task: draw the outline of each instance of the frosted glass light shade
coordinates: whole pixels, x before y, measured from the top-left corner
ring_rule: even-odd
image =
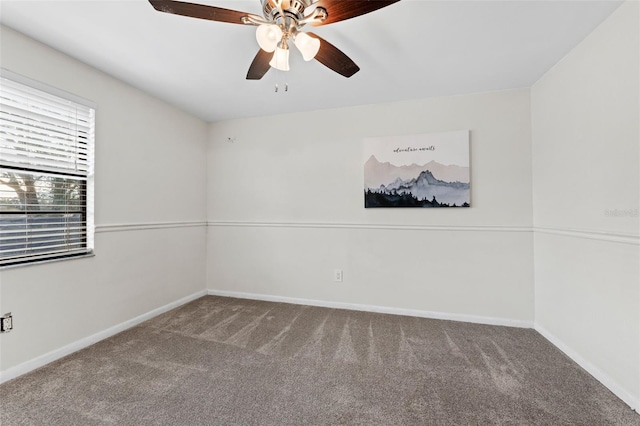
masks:
[[[289,71],[289,50],[287,45],[283,44],[284,48],[280,46],[276,48],[272,59],[269,64],[272,67],[282,71]]]
[[[272,52],[276,50],[278,44],[282,38],[283,33],[280,27],[276,25],[270,24],[265,24],[258,26],[256,32],[256,38],[259,45],[261,49],[267,52]]]
[[[316,38],[312,37],[305,33],[298,33],[295,38],[294,43],[299,50],[302,54],[305,61],[309,61],[313,59],[319,51],[320,45],[320,40]]]

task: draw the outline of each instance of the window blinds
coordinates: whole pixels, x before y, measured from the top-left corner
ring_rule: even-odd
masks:
[[[92,209],[88,202],[91,198],[94,131],[94,108],[3,76],[0,80],[0,266],[4,265],[29,262],[86,253],[91,250]]]

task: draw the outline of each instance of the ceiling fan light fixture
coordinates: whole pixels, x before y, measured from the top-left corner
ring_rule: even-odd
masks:
[[[289,62],[289,49],[287,43],[283,41],[275,50],[273,57],[269,63],[270,66],[279,70],[284,71],[290,71]]]
[[[309,61],[315,58],[320,48],[320,40],[305,33],[301,32],[296,35],[294,41],[295,46],[297,47],[302,54],[305,61]]]
[[[351,1],[331,0],[261,0],[262,8],[262,16],[250,13],[203,4],[191,3],[181,0],[148,0],[152,7],[159,12],[207,20],[237,24],[257,26],[256,38],[260,47],[250,66],[246,76],[246,80],[259,80],[272,68],[289,71],[289,52],[288,39],[292,40],[307,62],[314,59],[333,71],[348,78],[361,69],[345,54],[323,38],[310,32],[302,34],[298,32],[306,25],[320,26],[346,20],[370,13],[400,1],[401,0],[355,0]]]
[[[270,24],[263,24],[259,25],[256,31],[256,38],[259,45],[261,49],[267,52],[274,52],[283,36],[282,29],[278,25]]]

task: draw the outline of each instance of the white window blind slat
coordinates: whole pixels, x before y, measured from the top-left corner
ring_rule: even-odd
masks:
[[[42,240],[48,238],[57,238],[68,239],[79,238],[83,237],[86,233],[83,229],[77,228],[74,230],[65,230],[61,234],[60,232],[50,233],[38,233],[30,237],[35,240],[39,239]],[[7,244],[12,244],[12,242],[16,242],[22,244],[22,240],[25,238],[24,233],[22,235],[5,237]]]
[[[61,117],[67,117],[68,121],[90,117],[92,108],[60,97],[37,89],[33,89],[26,85],[5,78],[2,82],[3,90],[0,99],[0,103],[11,103],[25,106],[20,110],[30,111],[28,110],[39,111],[52,118]]]
[[[44,147],[48,146],[71,151],[76,149],[83,150],[87,149],[86,141],[88,137],[88,133],[81,132],[71,133],[67,134],[41,128],[37,129],[27,123],[19,123],[4,119],[0,114],[0,124],[5,131],[3,136],[8,139],[12,139],[16,142],[27,143],[36,143]]]
[[[85,227],[67,228],[63,229],[61,234],[61,229],[48,229],[47,232],[39,232],[28,234],[28,235],[37,238],[44,236],[69,235],[86,235],[86,225]],[[4,237],[7,241],[14,240],[24,239],[26,236],[25,230],[11,230],[13,231],[8,231]]]
[[[62,140],[67,139],[73,140],[87,134],[90,130],[86,123],[80,122],[71,123],[64,121],[56,121],[47,117],[40,117],[32,113],[27,113],[20,115],[7,113],[8,106],[0,104],[0,118],[3,122],[5,128],[10,131],[12,129],[26,129],[35,135],[48,135]]]
[[[18,123],[29,123],[38,127],[38,125],[48,128],[60,131],[64,133],[70,130],[83,129],[90,127],[91,116],[88,111],[76,111],[72,114],[64,115],[53,111],[40,109],[31,104],[24,104],[10,99],[0,98],[0,112],[7,121],[12,121]]]
[[[30,120],[25,117],[21,120],[16,120],[17,115],[8,117],[5,113],[0,112],[0,136],[2,140],[0,155],[4,162],[8,161],[31,165],[36,167],[40,165],[52,168],[56,167],[55,162],[60,162],[60,169],[68,169],[70,164],[79,170],[86,172],[87,159],[89,147],[88,142],[92,134],[91,128],[81,128],[76,124],[64,124],[68,127],[53,127],[55,123]]]
[[[52,131],[45,131],[48,129],[35,128],[27,123],[23,125],[19,123],[12,122],[2,119],[0,115],[0,124],[4,130],[3,136],[8,139],[27,144],[35,143],[44,147],[49,146],[50,148],[55,147],[66,150],[74,151],[76,150],[83,151],[87,151],[86,141],[88,138],[87,134],[64,133]]]
[[[6,260],[12,260],[17,261],[26,259],[26,263],[33,261],[44,261],[50,259],[54,259],[61,256],[66,256],[83,255],[87,253],[85,249],[81,248],[80,249],[70,250],[51,251],[50,253],[44,254],[36,254],[29,256],[22,255],[6,256]]]
[[[49,155],[42,153],[35,153],[23,152],[10,149],[8,146],[0,148],[0,156],[3,164],[12,163],[18,166],[46,166],[49,170],[72,171],[86,173],[88,168],[88,161],[78,157],[72,158]]]
[[[47,155],[51,155],[58,159],[62,160],[74,155],[78,150],[73,146],[61,144],[58,146],[53,145],[49,142],[46,142],[39,139],[31,139],[20,137],[10,136],[6,136],[6,140],[4,148],[10,151],[17,151],[19,152],[29,146],[33,147],[33,149],[37,149],[38,153],[42,153]],[[78,159],[84,163],[87,163],[87,159],[79,152]]]
[[[29,239],[30,240],[26,243],[16,240],[11,241],[4,245],[3,246],[3,250],[23,250],[32,246],[37,248],[41,248],[47,246],[70,244],[82,244],[82,238],[80,235],[70,236],[61,235],[57,237],[52,236]]]
[[[56,148],[60,150],[75,151],[75,150],[86,151],[87,149],[86,142],[87,136],[80,134],[67,134],[35,128],[26,124],[17,123],[5,120],[0,115],[0,125],[4,129],[3,136],[4,138],[12,140],[16,143],[31,144],[37,144],[43,147]]]
[[[41,248],[41,250],[34,250],[28,253],[23,250],[15,250],[6,253],[6,257],[14,261],[26,258],[31,261],[41,260],[61,255],[62,254],[69,254],[73,253],[78,254],[85,254],[88,252],[83,249],[81,244],[77,244],[64,247],[60,246],[46,246]]]
[[[18,243],[4,245],[0,253],[13,253],[26,252],[30,251],[33,252],[37,250],[44,251],[49,251],[52,249],[59,250],[72,249],[77,248],[83,245],[82,238],[75,238],[71,241],[68,239],[63,238],[61,239],[53,239],[37,241],[33,241],[29,247]]]
[[[0,104],[0,117],[7,125],[15,127],[27,126],[37,130],[54,133],[57,135],[63,135],[68,134],[72,135],[77,134],[87,133],[89,128],[89,123],[82,121],[78,121],[74,123],[69,123],[65,121],[52,120],[45,117],[39,117],[37,114],[24,112],[22,114],[14,112],[14,109],[5,104]]]

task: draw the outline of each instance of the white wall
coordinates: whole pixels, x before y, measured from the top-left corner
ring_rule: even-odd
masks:
[[[96,143],[95,220],[96,224],[95,257],[0,270],[0,312],[13,312],[15,329],[0,338],[0,370],[7,379],[31,366],[40,357],[139,316],[205,290],[205,213],[207,124],[6,27],[0,27],[0,64],[4,68],[97,102]]]
[[[640,409],[640,220],[638,216],[640,189],[639,75],[639,11],[637,2],[627,2],[532,87],[533,162],[535,247],[535,327],[580,363],[630,405]]]
[[[217,291],[313,300],[324,303],[365,305],[440,314],[453,318],[520,325],[533,323],[533,284],[530,98],[528,89],[376,105],[213,123],[210,128],[208,163],[208,288]],[[471,135],[472,208],[464,209],[363,209],[363,137],[412,134],[470,129]],[[333,269],[344,269],[344,283],[333,283]]]

